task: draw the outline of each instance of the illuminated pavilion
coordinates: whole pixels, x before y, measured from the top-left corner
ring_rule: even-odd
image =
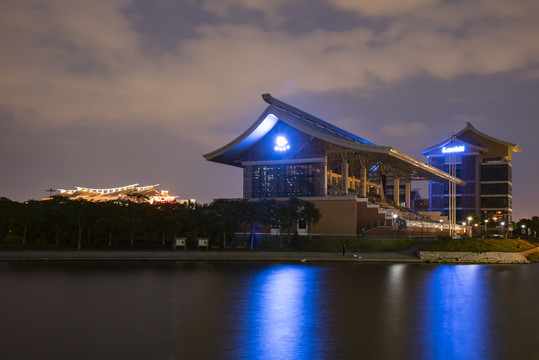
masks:
[[[179,201],[177,196],[170,196],[167,190],[160,191],[154,188],[159,187],[159,184],[143,186],[138,186],[139,183],[111,188],[101,188],[77,187],[71,190],[65,189],[56,189],[59,191],[58,196],[62,196],[71,199],[81,199],[93,202],[102,202],[120,200],[126,200],[140,202],[147,202],[152,204],[165,203],[171,203]]]
[[[360,233],[375,235],[385,234],[396,218],[406,230],[426,232],[430,228],[438,230],[443,227],[440,222],[432,223],[426,218],[410,210],[411,182],[419,180],[432,180],[442,183],[452,181],[463,187],[465,182],[389,146],[380,146],[274,98],[269,93],[261,95],[268,106],[253,124],[242,134],[228,144],[203,156],[206,160],[243,168],[243,197],[247,199],[272,198],[283,201],[291,197],[297,197],[313,202],[321,213],[321,221],[310,230],[317,234],[355,236]]]

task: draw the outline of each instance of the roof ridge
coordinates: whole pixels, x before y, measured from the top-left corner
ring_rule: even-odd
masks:
[[[263,93],[262,96],[263,100],[272,106],[276,107],[281,110],[292,114],[306,121],[328,130],[329,131],[341,136],[346,139],[365,144],[370,145],[378,145],[354,134],[329,123],[319,118],[293,106],[286,103],[273,97],[270,93]]]
[[[469,130],[489,140],[508,146],[512,148],[512,151],[518,152],[522,151],[521,150],[517,144],[511,143],[495,138],[480,131],[476,128],[469,122],[467,122],[467,126],[454,136],[458,137],[457,138],[468,130]]]

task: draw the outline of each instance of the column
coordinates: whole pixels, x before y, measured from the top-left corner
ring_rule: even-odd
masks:
[[[393,185],[393,190],[394,194],[393,198],[394,202],[395,205],[399,206],[400,202],[400,180],[397,174],[396,173],[394,178]]]
[[[405,181],[405,195],[404,193],[405,199],[405,207],[407,208],[411,208],[411,198],[410,200],[411,192],[411,182],[410,178],[407,177]]]
[[[348,161],[347,163],[346,161],[341,163],[342,184],[342,188],[344,195],[348,195]]]
[[[360,170],[360,197],[364,197],[363,198],[367,197],[367,171],[366,167],[361,167]]]
[[[385,184],[384,177],[386,175],[384,175],[380,173],[380,180],[379,193],[381,200],[381,202],[386,202],[386,198],[385,191],[384,182]]]
[[[322,165],[321,178],[322,176],[320,187],[321,185],[320,194],[322,196],[326,196],[327,194],[327,187],[328,183],[327,178],[328,174],[327,169],[327,155],[325,155],[324,158]]]

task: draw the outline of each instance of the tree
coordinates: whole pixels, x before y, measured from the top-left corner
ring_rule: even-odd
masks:
[[[301,215],[303,207],[303,200],[300,199],[296,197],[291,197],[288,201],[290,208],[291,223],[288,229],[288,236],[287,240],[289,245],[290,245],[290,235],[291,229],[294,224],[296,224],[296,226],[302,215]]]
[[[275,205],[276,201],[274,199],[270,199],[264,198],[259,201],[260,210],[258,214],[258,219],[266,228],[266,240],[268,240],[271,227],[272,224],[274,224],[276,219],[275,214]]]
[[[314,225],[318,223],[321,217],[319,209],[317,209],[313,203],[307,201],[303,201],[303,208],[301,212],[302,218],[306,220],[309,234],[309,238],[311,238],[311,225]]]
[[[223,234],[223,248],[226,244],[227,233],[232,237],[238,227],[240,222],[238,216],[240,212],[240,206],[238,201],[234,201],[223,199],[216,199],[211,205],[218,219],[218,224],[220,228],[220,233]]]
[[[279,228],[280,248],[282,249],[283,245],[282,236],[282,229],[284,228],[288,229],[288,243],[290,239],[290,230],[293,224],[296,217],[295,210],[293,206],[288,202],[286,203],[277,203],[275,212]]]
[[[82,236],[83,230],[86,225],[86,214],[89,207],[93,204],[83,199],[76,199],[68,201],[68,209],[67,209],[72,217],[72,221],[75,223],[75,227],[77,231],[77,249],[81,250],[82,246]]]
[[[10,227],[14,217],[16,208],[18,203],[12,201],[9,199],[4,197],[0,197],[0,241],[2,241],[10,231]]]
[[[22,228],[22,240],[21,242],[23,246],[27,244],[28,234],[33,224],[35,223],[39,213],[37,209],[40,204],[39,201],[31,200],[19,204],[17,213],[20,220],[20,225]]]
[[[41,209],[46,217],[49,224],[50,229],[52,229],[54,239],[57,246],[60,244],[60,234],[67,230],[67,220],[70,214],[67,210],[68,206],[68,203],[70,200],[63,196],[55,195],[50,198],[50,199],[42,201],[42,205]]]

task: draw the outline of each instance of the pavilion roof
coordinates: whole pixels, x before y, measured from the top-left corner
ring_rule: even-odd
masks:
[[[490,141],[503,146],[507,146],[510,150],[510,151],[519,152],[521,151],[520,147],[516,144],[500,140],[490,136],[482,132],[477,129],[469,122],[467,122],[467,126],[460,131],[455,135],[455,139],[460,143],[462,143],[468,147],[484,152],[488,152],[490,150],[484,146],[485,140]],[[423,150],[422,153],[423,155],[427,155],[431,152],[448,144],[452,141],[451,138],[448,138],[443,141],[437,144]],[[473,137],[465,136],[469,134],[473,134]]]
[[[384,164],[392,166],[408,173],[414,178],[428,179],[439,181],[447,181],[451,178],[449,174],[398,150],[388,146],[380,146],[331,124],[279,100],[274,98],[269,94],[263,94],[262,97],[269,105],[254,123],[242,134],[226,145],[212,152],[203,155],[206,160],[241,167],[241,161],[238,161],[242,153],[254,145],[273,129],[276,124],[280,121],[302,132],[331,144],[342,150],[337,150],[353,156],[368,158]],[[452,178],[460,185],[465,185],[465,182],[457,178]]]

